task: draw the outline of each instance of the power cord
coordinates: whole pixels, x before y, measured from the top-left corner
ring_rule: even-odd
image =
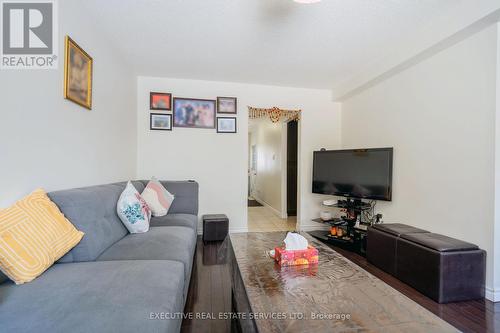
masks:
[[[379,214],[375,215],[375,209],[377,201],[373,200],[372,200],[368,202],[370,206],[370,208],[366,210],[361,212],[361,220],[359,220],[363,223],[366,223],[371,224],[375,223],[377,218]]]

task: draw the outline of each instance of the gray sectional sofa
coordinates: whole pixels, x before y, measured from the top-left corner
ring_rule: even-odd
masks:
[[[116,214],[116,203],[125,186],[126,182],[53,192],[48,195],[72,223],[86,234],[80,243],[43,274],[32,282],[17,286],[0,273],[0,332],[179,332],[182,321],[182,315],[188,290],[196,245],[198,220],[198,184],[192,181],[178,182],[162,181],[165,187],[176,196],[167,216],[152,218],[150,232],[130,235]],[[134,185],[140,193],[148,181],[134,181]]]

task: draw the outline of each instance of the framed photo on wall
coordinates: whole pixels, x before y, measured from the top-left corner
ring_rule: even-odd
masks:
[[[90,110],[92,109],[92,86],[93,60],[79,45],[68,36],[65,36],[65,52],[64,75],[64,98],[80,105]]]
[[[171,110],[172,105],[172,95],[169,93],[150,92],[150,110],[167,110],[167,111]]]
[[[212,100],[188,98],[179,98],[175,97],[173,105],[173,127],[200,128],[215,128],[216,101]]]
[[[237,121],[236,117],[217,117],[217,133],[237,133]]]
[[[236,114],[237,112],[237,98],[233,97],[217,97],[217,111],[218,113],[227,114]]]
[[[172,130],[172,116],[171,114],[167,114],[151,113],[150,116],[150,130]]]

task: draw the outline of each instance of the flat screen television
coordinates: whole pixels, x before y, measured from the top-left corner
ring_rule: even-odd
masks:
[[[327,151],[315,151],[313,162],[313,177],[312,192],[314,193],[348,197],[360,199],[366,199],[391,201],[392,197],[392,180],[393,148],[377,148],[375,149],[333,150]]]

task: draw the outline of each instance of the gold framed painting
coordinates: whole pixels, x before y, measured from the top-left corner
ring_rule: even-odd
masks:
[[[64,78],[64,98],[72,101],[90,110],[92,109],[92,85],[93,59],[74,41],[68,36],[65,37],[65,55]]]

